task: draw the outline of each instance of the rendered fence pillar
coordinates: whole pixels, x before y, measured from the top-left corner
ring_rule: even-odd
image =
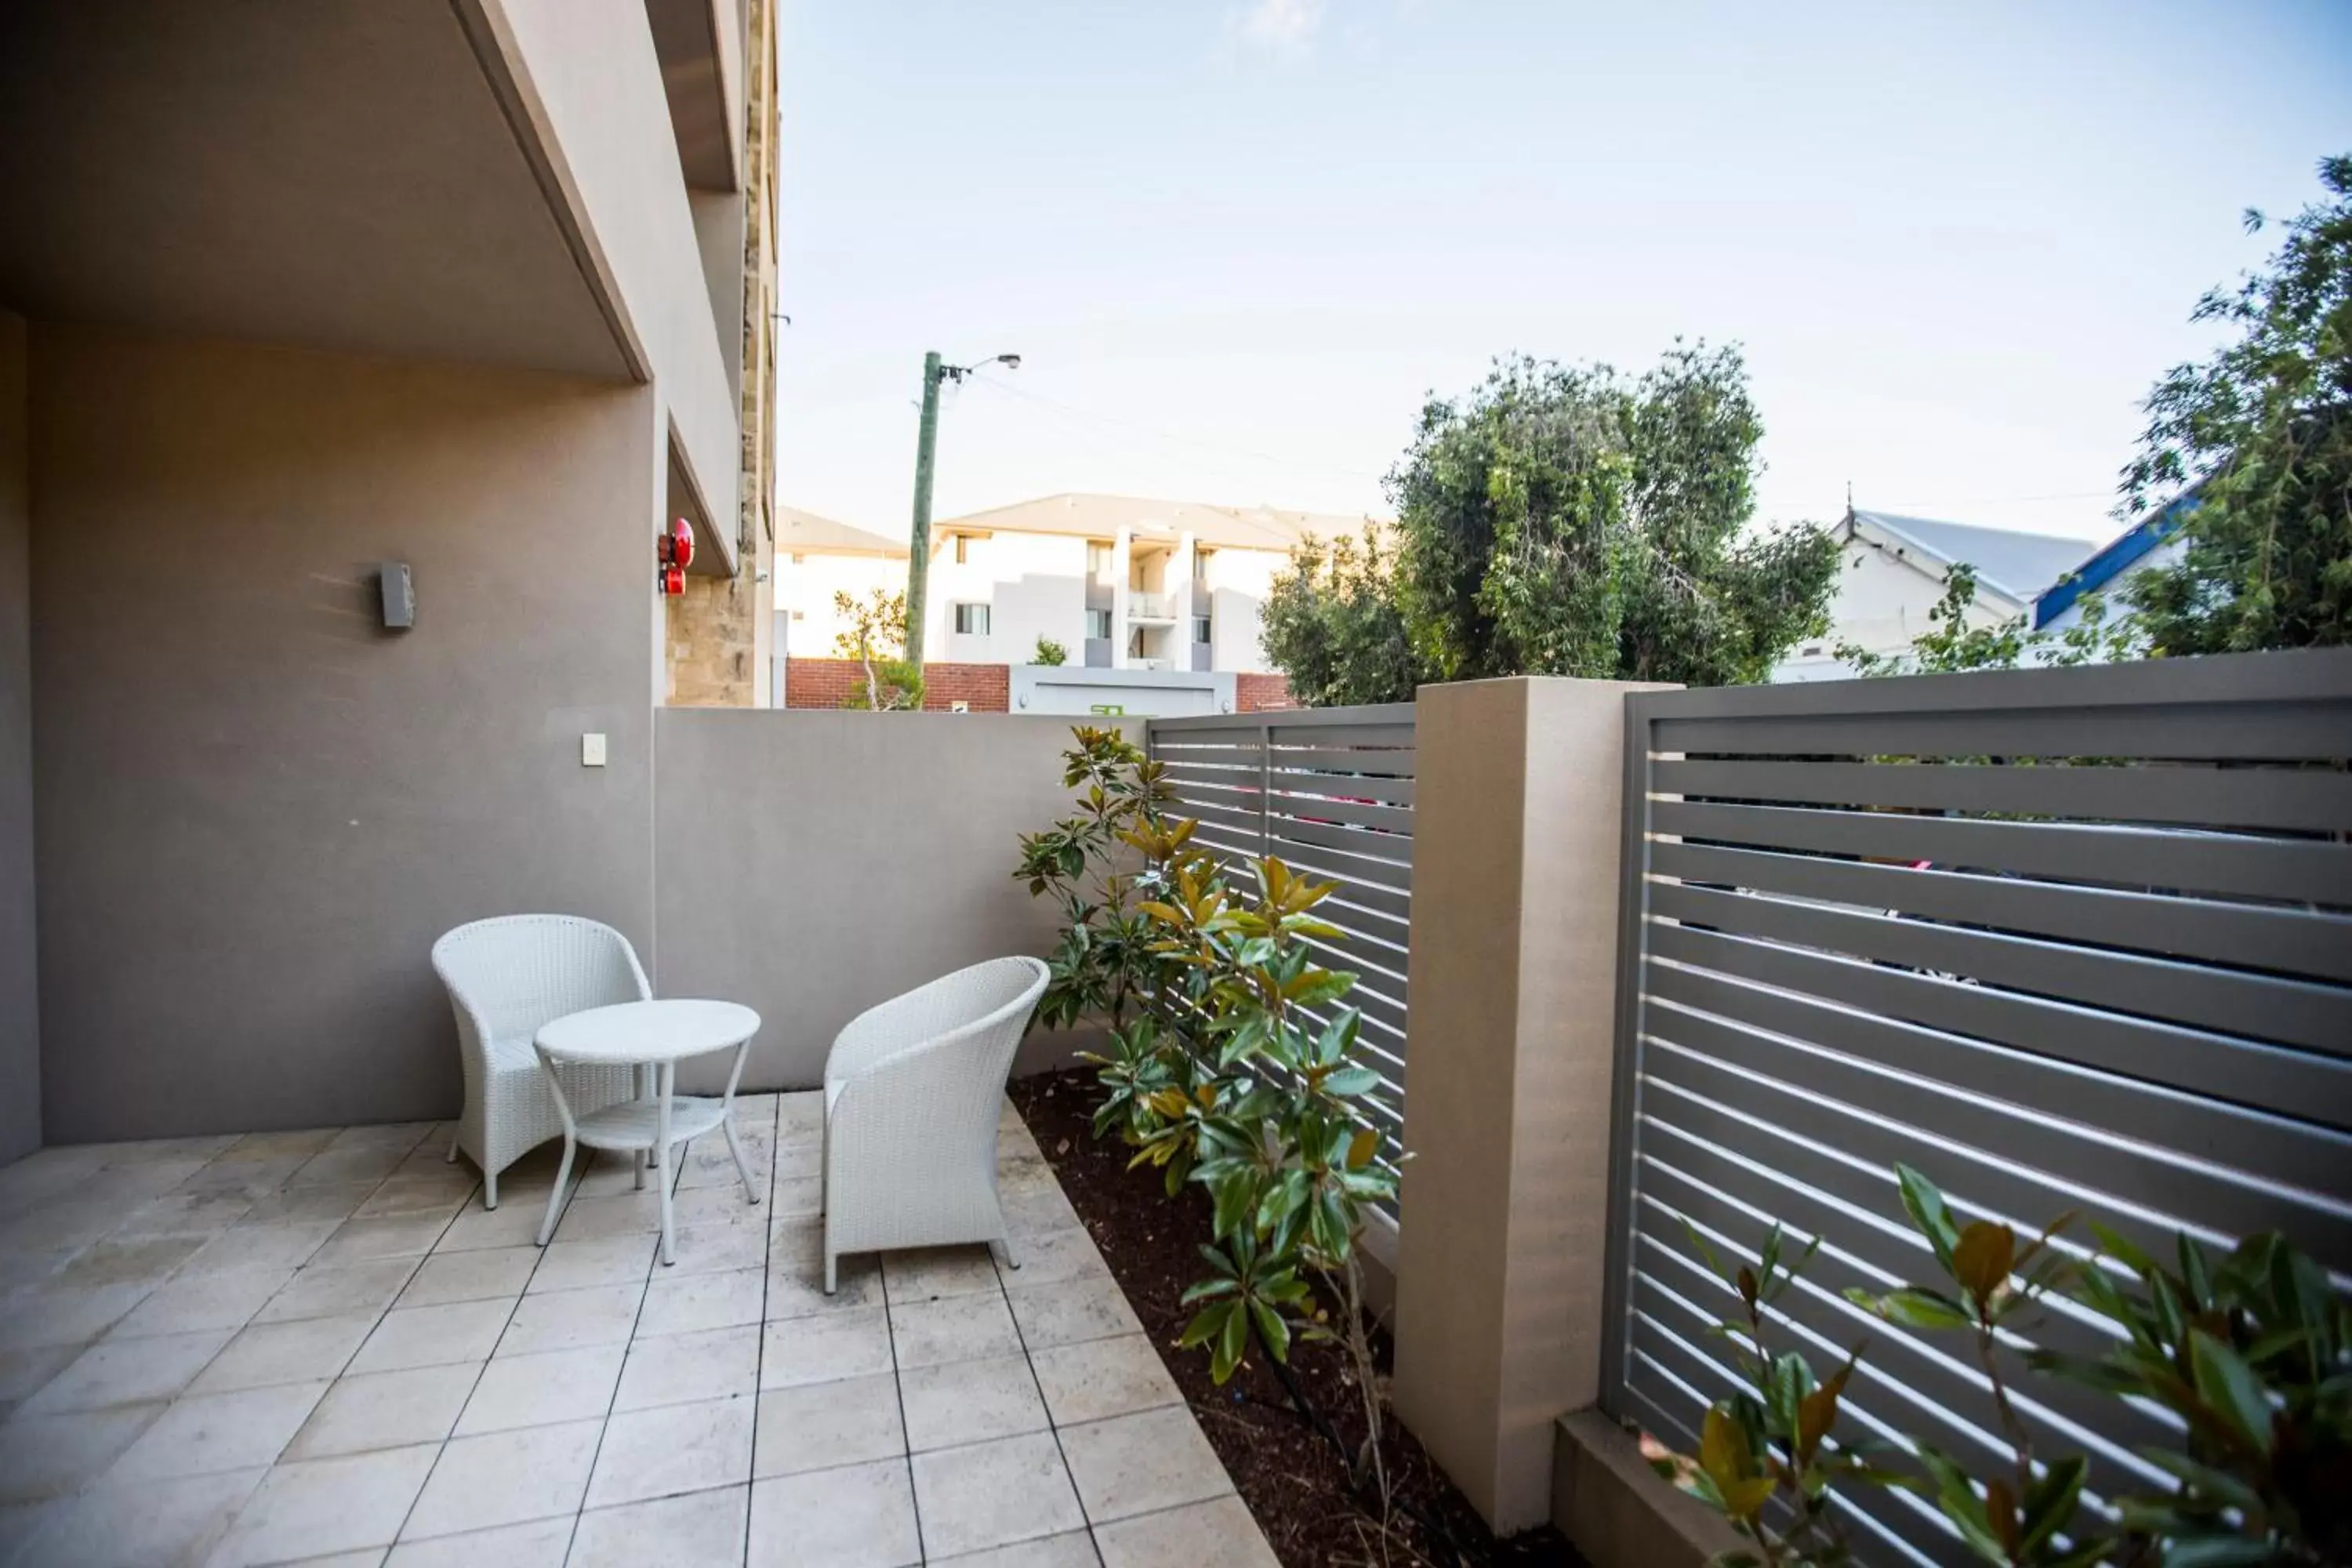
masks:
[[[1626,693],[1651,688],[1627,683],[1524,678],[1423,688],[1417,697],[1415,837],[1405,1144],[1411,1154],[1402,1194],[1394,1387],[1397,1412],[1495,1529],[1509,1533],[1549,1520],[1554,1421],[1597,1397],[1603,1294]]]

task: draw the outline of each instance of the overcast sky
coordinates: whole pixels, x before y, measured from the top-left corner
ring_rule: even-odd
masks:
[[[1676,336],[1744,344],[1766,428],[1761,517],[1832,520],[1845,502],[1928,516],[2100,538],[2150,381],[2209,341],[2186,318],[2200,290],[2259,261],[2274,239],[2242,233],[2244,206],[2288,214],[2316,195],[2315,161],[2352,148],[2352,2],[2032,5],[1562,5],[1433,0],[784,1],[780,393],[780,500],[885,533],[907,530],[923,351],[963,361],[1018,350],[1024,364],[948,394],[940,444],[938,516],[1071,489],[1375,513],[1425,395],[1467,391],[1500,353],[1643,366]]]

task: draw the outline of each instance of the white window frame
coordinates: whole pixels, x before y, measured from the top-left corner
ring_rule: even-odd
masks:
[[[983,601],[960,601],[953,604],[951,609],[951,626],[956,635],[985,637],[992,634],[992,605]]]

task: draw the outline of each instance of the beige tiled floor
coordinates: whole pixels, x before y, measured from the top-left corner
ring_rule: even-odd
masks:
[[[322,1563],[418,1568],[437,1564],[788,1564],[802,1568],[1058,1568],[1273,1563],[1260,1533],[1017,1117],[1004,1112],[1003,1186],[1024,1267],[1002,1273],[984,1247],[846,1260],[837,1295],[821,1292],[817,1096],[748,1097],[738,1114],[766,1201],[748,1205],[722,1140],[706,1137],[677,1172],[677,1263],[656,1264],[656,1193],[635,1191],[625,1161],[591,1166],[545,1250],[533,1244],[554,1176],[551,1150],[504,1174],[499,1210],[482,1210],[472,1167],[445,1163],[446,1126],[366,1127],[45,1150],[0,1173],[0,1565]]]

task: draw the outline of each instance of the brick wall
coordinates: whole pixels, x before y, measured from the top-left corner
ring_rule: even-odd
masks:
[[[1002,664],[925,663],[925,710],[949,711],[955,701],[966,701],[972,712],[1004,712],[1009,710],[1009,667]],[[787,660],[786,707],[838,710],[854,692],[863,692],[864,670],[858,660],[793,657]]]
[[[949,711],[955,701],[968,701],[971,712],[1009,712],[1009,667],[1002,664],[926,662],[926,710]],[[856,660],[793,657],[787,660],[787,708],[837,709],[852,692],[863,690],[863,667]],[[1296,710],[1285,675],[1242,672],[1236,675],[1236,709],[1244,712]]]
[[[955,701],[965,701],[972,712],[1009,712],[1009,666],[1003,664],[926,663],[925,669],[925,707],[927,710],[950,710]]]
[[[1286,676],[1280,673],[1239,672],[1236,677],[1236,710],[1243,712],[1289,710],[1298,706],[1292,698]]]

